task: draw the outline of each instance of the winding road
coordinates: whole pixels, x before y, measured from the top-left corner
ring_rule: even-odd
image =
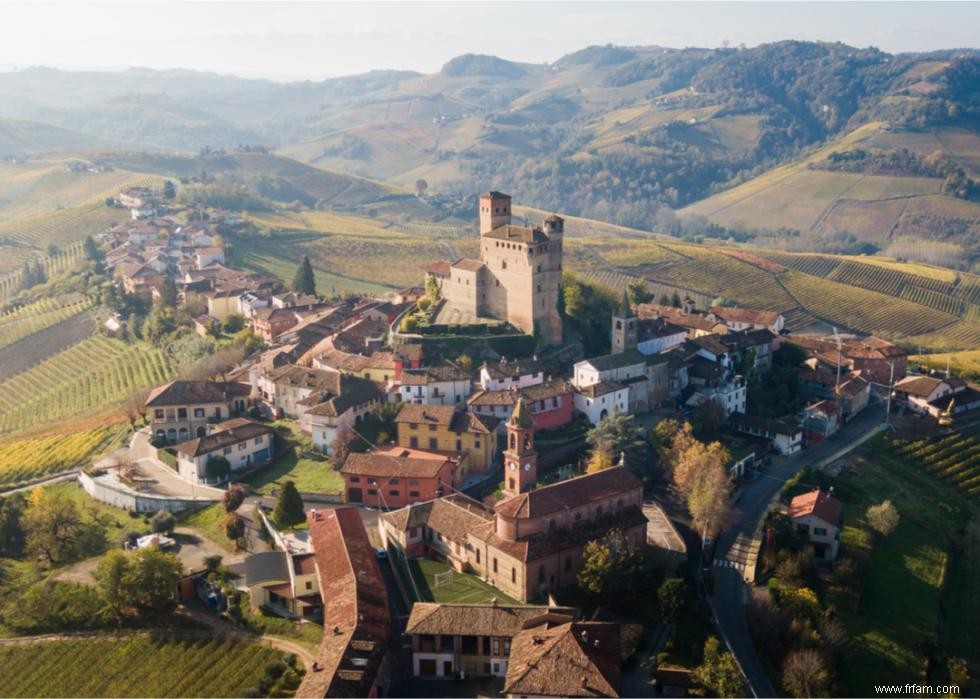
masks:
[[[756,652],[748,629],[745,604],[751,593],[741,571],[748,565],[754,565],[751,542],[772,501],[780,491],[786,481],[804,467],[822,465],[840,458],[878,432],[886,413],[880,402],[871,404],[856,418],[827,440],[813,445],[797,457],[778,457],[764,476],[743,487],[735,504],[735,521],[719,538],[715,552],[714,569],[714,592],[709,600],[722,636],[737,660],[748,682],[750,695],[756,697],[779,697]]]

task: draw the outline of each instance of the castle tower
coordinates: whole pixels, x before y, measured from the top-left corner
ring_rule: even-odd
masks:
[[[511,196],[494,190],[480,196],[479,201],[480,235],[485,235],[494,229],[511,223]]]
[[[560,216],[552,214],[544,220],[544,233],[552,240],[560,240],[563,236],[563,226],[564,220]]]
[[[504,492],[507,497],[514,496],[532,489],[536,482],[537,470],[537,457],[533,442],[534,426],[528,409],[522,397],[519,397],[507,426],[507,448],[503,451],[504,471]]]
[[[624,291],[620,306],[612,315],[611,342],[611,354],[623,353],[628,350],[637,349],[637,319],[631,308],[627,292]]]

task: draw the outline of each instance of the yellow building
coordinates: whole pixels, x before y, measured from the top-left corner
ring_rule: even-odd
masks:
[[[396,419],[399,446],[438,452],[449,452],[460,455],[460,470],[454,479],[461,483],[466,475],[486,472],[490,469],[497,445],[497,431],[498,419],[467,412],[452,405],[434,405],[404,404]]]

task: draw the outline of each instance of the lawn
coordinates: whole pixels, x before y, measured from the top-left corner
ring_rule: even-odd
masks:
[[[868,506],[890,498],[902,517],[898,528],[876,546],[865,580],[859,610],[842,600],[830,598],[851,639],[841,676],[850,696],[873,696],[873,684],[915,677],[924,662],[922,646],[935,642],[941,616],[946,628],[939,655],[959,655],[977,660],[977,646],[973,641],[975,621],[980,615],[980,597],[977,593],[976,505],[962,494],[903,459],[879,436],[858,451],[852,463],[857,472],[834,479],[835,494],[845,503],[843,537],[846,556],[871,544],[862,519]]]
[[[342,476],[334,470],[331,462],[324,457],[315,456],[311,458],[312,446],[308,438],[301,434],[295,422],[289,421],[280,421],[275,424],[280,440],[286,440],[288,445],[276,461],[261,469],[246,480],[253,493],[272,495],[288,480],[293,480],[301,493],[339,493],[343,491],[344,482]]]
[[[178,524],[198,530],[204,537],[231,552],[237,552],[236,544],[227,537],[222,522],[226,514],[221,502],[187,513],[178,514]]]
[[[0,697],[64,697],[87,696],[112,697],[140,696],[145,697],[238,697],[256,686],[269,664],[287,657],[281,652],[254,642],[226,639],[189,639],[141,634],[120,638],[46,641],[37,643],[0,647]]]
[[[500,604],[521,605],[518,601],[514,600],[495,588],[484,582],[474,575],[454,572],[451,584],[435,585],[435,574],[451,571],[451,567],[441,562],[427,559],[412,559],[407,562],[408,573],[414,582],[414,587],[410,584],[409,594],[417,596],[417,601],[444,603],[479,604],[489,603],[495,598]]]

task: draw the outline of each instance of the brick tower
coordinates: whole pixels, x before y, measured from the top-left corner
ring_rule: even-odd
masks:
[[[533,442],[534,426],[523,398],[517,400],[512,416],[507,425],[507,447],[503,453],[505,475],[504,494],[509,497],[531,490],[536,482],[537,470],[537,456]]]

